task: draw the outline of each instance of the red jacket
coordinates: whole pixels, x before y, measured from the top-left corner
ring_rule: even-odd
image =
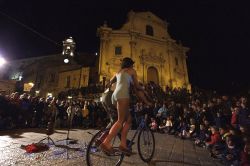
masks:
[[[233,111],[231,119],[231,124],[233,125],[234,124],[238,124],[238,115],[235,111],[234,113]]]
[[[217,133],[212,134],[211,137],[211,141],[207,142],[208,144],[213,145],[219,142],[220,140],[221,142],[221,135],[220,137],[219,133],[215,132]]]

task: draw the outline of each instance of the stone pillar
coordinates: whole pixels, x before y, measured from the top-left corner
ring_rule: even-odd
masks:
[[[100,35],[100,46],[99,63],[99,71],[98,69],[99,75],[99,80],[101,80],[105,74],[106,74],[104,70],[105,70],[106,66],[105,65],[107,61],[107,59],[108,53],[107,53],[109,46],[109,36],[112,30],[112,29],[108,27],[106,22],[105,21],[104,25],[97,29],[99,30],[97,30],[99,37]]]
[[[184,53],[183,58],[183,65],[184,73],[185,77],[184,75],[186,85],[190,84],[189,83],[189,80],[187,68],[186,60],[186,56]]]
[[[170,48],[167,49],[168,63],[169,77],[169,86],[172,88],[173,87],[172,82],[174,77],[173,76],[173,71],[172,73],[173,68],[172,57],[172,50],[171,52]]]
[[[137,58],[135,58],[136,52],[136,33],[135,33],[131,31],[130,34],[130,43],[129,41],[130,47],[130,55],[131,53],[130,57],[134,60]]]

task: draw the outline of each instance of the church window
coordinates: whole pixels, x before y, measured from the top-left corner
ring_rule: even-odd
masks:
[[[121,55],[122,53],[122,47],[120,46],[116,46],[115,49],[115,55]]]
[[[146,25],[146,35],[154,36],[153,27],[149,25]]]

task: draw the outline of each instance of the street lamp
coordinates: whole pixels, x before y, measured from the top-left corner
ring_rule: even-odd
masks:
[[[67,58],[65,58],[64,61],[65,64],[69,63],[69,59]]]
[[[4,66],[6,64],[6,60],[2,57],[0,55],[0,67]]]

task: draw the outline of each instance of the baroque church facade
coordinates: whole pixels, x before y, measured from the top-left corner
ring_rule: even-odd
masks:
[[[97,32],[100,38],[100,46],[99,67],[98,71],[100,80],[104,82],[112,77],[120,68],[121,59],[125,57],[131,57],[135,62],[135,69],[137,72],[139,81],[146,83],[152,81],[158,84],[163,88],[167,86],[174,88],[183,87],[190,90],[191,88],[189,81],[186,60],[186,54],[189,48],[183,46],[170,37],[168,30],[167,23],[152,13],[150,12],[139,12],[129,11],[127,21],[119,30],[114,30],[105,23],[104,25],[98,28]]]

